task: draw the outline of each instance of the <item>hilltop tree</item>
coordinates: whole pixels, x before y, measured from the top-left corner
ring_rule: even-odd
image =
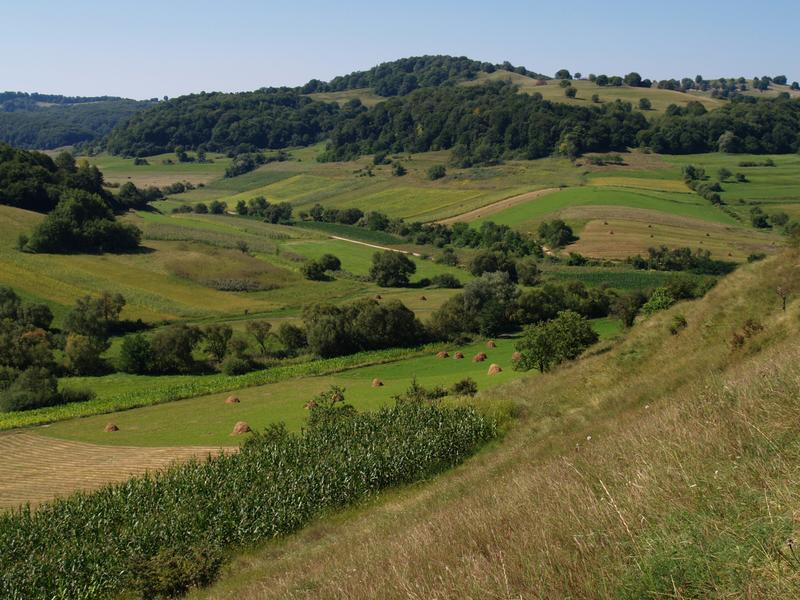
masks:
[[[629,86],[634,87],[640,87],[642,84],[642,78],[638,72],[632,72],[625,75],[624,79],[624,83]]]
[[[570,80],[572,79],[572,75],[571,75],[569,70],[565,69],[560,69],[560,70],[556,72],[555,77],[556,79],[565,80]]]

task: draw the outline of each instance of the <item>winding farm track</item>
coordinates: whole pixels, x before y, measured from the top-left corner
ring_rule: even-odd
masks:
[[[56,439],[24,431],[0,434],[0,510],[15,507],[29,502],[33,505],[75,492],[96,489],[105,484],[124,481],[129,477],[165,467],[174,462],[218,453],[220,448],[192,447],[132,447],[104,446]]]
[[[452,224],[458,222],[468,222],[476,219],[494,214],[506,209],[538,198],[551,193],[557,192],[562,188],[546,188],[512,196],[484,206],[458,215],[437,221],[442,224]]]

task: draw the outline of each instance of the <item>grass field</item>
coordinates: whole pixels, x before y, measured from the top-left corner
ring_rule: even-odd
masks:
[[[260,429],[271,423],[285,422],[290,429],[299,429],[308,414],[303,405],[331,385],[341,385],[347,389],[347,400],[360,409],[373,409],[392,400],[393,396],[403,393],[415,376],[420,384],[428,387],[436,385],[448,386],[460,379],[471,376],[481,390],[523,375],[512,369],[511,357],[514,339],[497,339],[497,349],[487,349],[485,343],[481,342],[460,348],[465,354],[465,360],[439,359],[432,354],[391,363],[350,370],[336,375],[293,379],[287,381],[115,413],[59,422],[38,430],[45,435],[93,443],[132,446],[198,445],[202,446],[237,445],[242,439],[229,436],[236,421],[245,420],[252,428]],[[502,374],[487,376],[489,365],[496,362],[504,369]],[[119,426],[119,431],[109,435],[102,430],[110,420]],[[486,362],[475,363],[470,358],[483,350],[489,357]],[[233,393],[242,401],[236,405],[225,404],[224,399]],[[386,385],[375,388],[371,384],[376,377]]]

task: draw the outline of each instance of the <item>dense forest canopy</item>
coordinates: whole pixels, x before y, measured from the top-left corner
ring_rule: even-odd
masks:
[[[364,109],[358,105],[341,109],[338,104],[313,101],[293,88],[265,88],[254,92],[232,93],[203,93],[184,96],[159,103],[148,110],[134,115],[126,125],[115,130],[108,138],[107,147],[112,153],[133,156],[144,156],[173,151],[178,145],[188,148],[220,151],[246,144],[259,148],[277,149],[292,146],[305,146],[321,140],[333,127],[342,114]]]
[[[6,144],[0,143],[0,204],[8,205],[38,212],[49,212],[56,206],[62,194],[69,190],[78,190],[98,195],[109,202],[111,196],[103,188],[103,175],[96,167],[84,162],[77,164],[71,156],[65,153],[54,159],[44,153],[13,148]]]
[[[460,81],[474,79],[480,72],[491,73],[498,69],[503,69],[538,79],[546,77],[528,70],[524,67],[514,67],[511,63],[495,64],[470,59],[466,57],[456,57],[444,55],[425,56],[405,58],[381,64],[366,71],[357,71],[348,75],[336,77],[329,82],[324,82],[315,79],[308,82],[302,89],[303,93],[334,92],[353,89],[370,88],[378,95],[387,97],[405,95],[419,88],[452,85]]]
[[[453,160],[457,165],[489,164],[503,158],[539,158],[557,151],[573,156],[585,151],[622,150],[636,143],[636,134],[647,126],[646,118],[627,103],[611,103],[598,107],[584,108],[546,101],[538,94],[519,94],[513,86],[499,81],[485,86],[430,88],[422,89],[402,98],[394,98],[339,124],[331,134],[331,142],[325,158],[329,160],[345,160],[359,155],[380,152],[422,152],[430,150],[453,149]]]
[[[139,101],[123,99],[103,99],[71,103],[67,102],[55,103],[51,106],[40,106],[37,101],[27,98],[14,98],[0,104],[0,140],[18,147],[41,149],[49,149],[98,141],[108,134],[118,125],[152,104],[148,101]]]
[[[712,152],[717,151],[736,153],[790,153],[800,151],[800,99],[791,100],[786,98],[760,99],[741,97],[718,109],[708,112],[698,103],[692,103],[685,109],[668,110],[667,114],[650,128],[642,131],[639,136],[641,144],[661,153],[683,154]]]

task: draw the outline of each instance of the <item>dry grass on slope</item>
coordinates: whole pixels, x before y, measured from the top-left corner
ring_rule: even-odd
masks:
[[[196,596],[214,598],[615,598],[798,597],[800,586],[800,549],[786,541],[800,538],[800,468],[800,349],[796,341],[800,328],[800,269],[798,254],[785,254],[735,272],[701,301],[681,304],[640,324],[617,346],[532,382],[521,380],[492,392],[517,398],[525,413],[503,442],[452,472],[429,483],[391,494],[369,507],[317,523],[299,535],[239,558],[219,585]],[[741,331],[749,318],[763,325],[737,349],[731,348],[733,330]],[[784,314],[774,290],[779,285],[789,288],[794,299]],[[684,314],[689,326],[673,337],[667,329],[675,314]]]

